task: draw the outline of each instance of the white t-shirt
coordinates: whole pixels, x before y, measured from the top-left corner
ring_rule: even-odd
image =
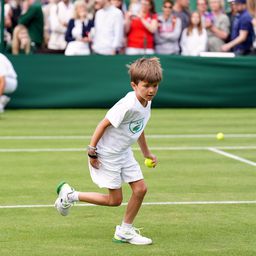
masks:
[[[10,78],[15,78],[16,80],[17,76],[17,75],[11,63],[7,58],[6,56],[0,53],[0,76],[4,76]]]
[[[104,155],[121,154],[127,150],[129,150],[131,145],[138,140],[144,129],[150,117],[151,106],[151,102],[148,102],[147,106],[145,107],[141,105],[134,92],[129,92],[125,97],[120,100],[107,112],[106,117],[111,123],[112,125],[107,128],[104,133],[97,145],[98,153]]]

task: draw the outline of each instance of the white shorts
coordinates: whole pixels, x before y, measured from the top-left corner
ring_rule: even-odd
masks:
[[[17,79],[15,78],[5,77],[5,84],[4,93],[12,93],[16,90],[17,86]]]
[[[153,49],[145,49],[128,47],[127,49],[126,47],[125,54],[128,55],[150,55],[155,53]]]
[[[116,189],[121,188],[123,182],[128,183],[137,181],[143,179],[143,175],[140,167],[138,163],[135,159],[131,150],[130,152],[124,154],[116,156],[117,155],[106,156],[98,155],[98,158],[101,164],[100,169],[96,169],[92,167],[89,162],[89,168],[92,180],[96,184],[101,188]]]

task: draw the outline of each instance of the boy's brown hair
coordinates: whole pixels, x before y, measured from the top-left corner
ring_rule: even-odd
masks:
[[[138,59],[130,65],[128,65],[128,72],[130,76],[131,80],[131,82],[133,82],[137,85],[140,81],[144,81],[150,83],[159,83],[162,79],[162,69],[159,58],[155,57],[151,57],[153,58],[142,58]]]

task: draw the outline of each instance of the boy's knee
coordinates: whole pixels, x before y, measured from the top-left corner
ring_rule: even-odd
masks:
[[[122,204],[122,200],[118,199],[120,200],[112,200],[109,202],[109,206],[120,206]]]
[[[140,197],[144,197],[147,192],[147,187],[144,183],[143,185],[137,188],[133,191],[136,196]]]

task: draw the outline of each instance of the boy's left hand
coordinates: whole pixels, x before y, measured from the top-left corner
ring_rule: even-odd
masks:
[[[154,154],[150,154],[143,157],[151,159],[154,164],[154,167],[152,168],[155,168],[158,162],[157,158]]]

